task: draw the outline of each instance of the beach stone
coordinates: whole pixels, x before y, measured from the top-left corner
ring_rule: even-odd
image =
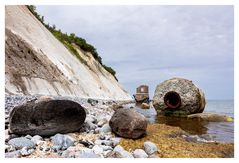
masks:
[[[88,115],[85,120],[85,122],[87,122],[96,123],[97,121],[97,120],[94,116],[90,115]]]
[[[118,135],[122,137],[128,138],[132,138],[134,139],[139,138],[146,134],[147,124],[147,119],[141,114],[136,112],[136,111],[128,109],[120,109],[116,111],[115,112],[110,120],[109,124],[113,132]]]
[[[20,150],[16,150],[18,151],[9,152],[5,153],[5,158],[20,158],[21,157]]]
[[[40,147],[39,149],[44,152],[47,152],[51,150],[51,148],[44,142]]]
[[[98,139],[97,140],[96,139],[94,143],[97,145],[102,145],[103,141]]]
[[[62,152],[61,157],[66,158],[75,158],[76,156],[75,157],[76,153],[75,151],[67,150],[66,150]]]
[[[84,125],[84,126],[86,130],[86,131],[95,130],[97,127],[97,125],[93,123],[91,119],[86,119]]]
[[[114,149],[112,154],[111,155],[116,158],[133,158],[133,155],[127,151],[123,149],[125,148],[121,147],[123,146],[117,145]]]
[[[5,116],[5,129],[8,129],[9,127],[9,118],[6,118]]]
[[[99,139],[101,140],[105,140],[106,138],[106,136],[102,134],[100,134]]]
[[[108,140],[99,140],[99,139],[94,142],[96,145],[101,145],[112,146],[112,141]]]
[[[101,130],[102,129],[98,127],[98,129],[97,127],[94,131],[94,134],[99,134]],[[102,133],[102,132],[101,131],[101,133]]]
[[[51,139],[53,142],[53,149],[57,151],[62,149],[63,150],[64,150],[73,145],[74,145],[75,140],[71,137],[69,135],[57,134],[55,136],[51,137]]]
[[[107,150],[103,152],[104,159],[105,157],[106,159],[108,155],[112,152],[114,151],[111,150]]]
[[[106,118],[104,118],[100,120],[97,124],[100,128],[101,127],[108,122]]]
[[[141,106],[142,109],[149,109],[150,107],[150,105],[146,103],[142,103]]]
[[[152,142],[148,141],[144,142],[144,148],[145,152],[149,155],[151,155],[157,152],[157,150],[158,150],[156,145]]]
[[[100,158],[101,156],[95,153],[94,152],[92,149],[84,148],[86,149],[81,149],[80,151],[76,152],[75,157],[84,158]]]
[[[110,146],[102,145],[101,147],[103,148],[103,152],[104,151],[112,150],[111,151],[114,149]]]
[[[34,148],[35,148],[35,146],[34,142],[33,142],[30,140],[24,137],[19,137],[21,138],[16,138],[9,140],[8,144],[12,145],[14,148],[18,150],[18,149],[22,149],[23,147],[27,147],[27,149]]]
[[[8,142],[10,140],[10,136],[8,130],[9,129],[5,130],[5,142]]]
[[[111,128],[109,124],[110,123],[107,123],[103,125],[102,128],[99,129],[99,133],[106,133],[111,132]]]
[[[115,138],[111,138],[112,144],[113,147],[117,146],[120,142],[121,138],[119,137],[113,137]]]
[[[95,154],[102,154],[104,150],[103,149],[100,145],[96,145],[91,149],[93,150]]]
[[[87,140],[80,140],[79,143],[84,145],[85,147],[90,148],[88,147],[95,145],[93,143]]]
[[[5,152],[8,152],[11,146],[10,145],[6,145],[5,143]]]
[[[113,139],[113,137],[112,133],[104,134],[103,132],[104,137],[105,135],[105,140],[110,140],[112,137]]]
[[[34,151],[34,149],[28,149],[27,147],[23,147],[20,151],[20,154],[23,156],[27,156],[33,153]]]
[[[202,113],[204,110],[206,104],[205,99],[204,93],[196,86],[189,80],[181,78],[173,78],[168,80],[167,80],[157,85],[153,98],[153,105],[156,110],[158,114],[162,114],[168,116],[176,116],[183,117],[190,114],[198,113]]]
[[[91,103],[91,106],[93,106],[97,105],[99,101],[94,99],[89,98],[87,101],[90,105]]]
[[[27,135],[24,137],[30,140],[32,139],[32,136],[31,135]]]
[[[32,137],[31,140],[33,142],[37,145],[44,140],[43,139],[41,136],[37,135],[36,135]]]
[[[140,149],[137,149],[133,151],[133,156],[136,158],[147,158],[148,156],[144,150]]]
[[[232,122],[233,120],[232,118],[226,115],[217,113],[198,113],[196,114],[192,114],[187,116],[188,119],[200,121],[216,122]]]
[[[78,131],[81,127],[85,121],[86,115],[84,108],[79,104],[75,102],[68,100],[52,100],[48,101],[41,101],[35,104],[35,101],[31,101],[19,106],[14,107],[10,115],[10,132],[15,134],[24,135],[28,134],[31,135],[50,136],[59,133],[66,133]]]
[[[11,145],[6,145],[5,143],[5,152],[11,152],[16,150],[15,147],[14,147]]]

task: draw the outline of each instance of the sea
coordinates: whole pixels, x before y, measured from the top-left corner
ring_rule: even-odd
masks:
[[[190,121],[190,122],[182,118],[164,118],[157,116],[156,110],[154,108],[146,109],[142,109],[138,106],[136,104],[135,110],[140,113],[144,115],[149,121],[151,123],[157,123],[180,127],[182,129],[193,136],[198,136],[201,140],[205,138],[205,141],[213,141],[229,143],[234,143],[234,100],[207,100],[206,103],[206,108],[205,106],[204,112],[212,112],[217,113],[224,114],[233,118],[233,122],[200,122],[196,121],[194,122]]]

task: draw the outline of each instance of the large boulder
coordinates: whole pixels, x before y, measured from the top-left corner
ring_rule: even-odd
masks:
[[[157,86],[154,94],[153,101],[153,105],[159,114],[161,114],[173,116],[185,116],[191,114],[197,113],[201,113],[204,111],[205,105],[205,100],[204,93],[189,80],[180,78],[172,78],[172,79],[164,81],[164,82],[158,85]]]
[[[19,106],[15,107],[10,114],[10,132],[21,135],[34,135],[49,136],[54,135],[58,133],[67,133],[77,131],[80,129],[84,122],[86,117],[86,113],[83,107],[79,104],[75,102],[68,100],[48,100],[44,101],[37,102],[31,101]]]
[[[135,139],[140,137],[146,134],[147,124],[147,119],[141,114],[136,112],[136,111],[129,109],[120,109],[115,112],[110,120],[109,124],[113,132],[122,137]]]

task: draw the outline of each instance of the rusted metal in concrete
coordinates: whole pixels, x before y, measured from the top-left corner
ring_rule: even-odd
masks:
[[[169,92],[167,92],[164,97],[164,101],[165,105],[167,105],[169,109],[176,109],[180,107],[181,105],[181,100],[180,96],[177,92],[171,91]]]

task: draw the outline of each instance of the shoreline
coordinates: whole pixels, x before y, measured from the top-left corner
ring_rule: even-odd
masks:
[[[110,131],[110,128],[106,128],[106,132],[102,130],[108,123],[115,110],[119,106],[130,103],[130,101],[107,101],[96,99],[91,100],[87,99],[63,97],[57,97],[57,99],[67,99],[75,101],[81,104],[87,111],[87,118],[81,130],[77,132],[66,134],[74,139],[74,145],[63,151],[54,151],[52,141],[50,137],[43,138],[42,142],[39,143],[31,154],[24,156],[18,153],[21,151],[14,150],[8,153],[9,150],[8,141],[5,141],[5,157],[23,157],[30,158],[43,157],[52,158],[64,157],[69,158],[76,153],[83,150],[93,150],[95,146],[102,148],[108,148],[108,150],[104,150],[97,154],[100,157],[106,158],[109,157],[109,153],[114,150],[115,146],[118,145],[122,146],[125,150],[131,153],[136,149],[143,148],[143,143],[148,140],[156,144],[158,148],[158,151],[154,157],[169,157],[176,158],[186,157],[190,158],[201,157],[208,157],[212,158],[217,157],[234,157],[234,143],[212,142],[190,142],[191,139],[185,131],[178,127],[174,127],[169,125],[153,123],[154,124],[148,124],[147,133],[145,137],[136,140],[130,139],[120,138]],[[10,96],[6,95],[5,100],[6,105],[5,111],[6,121],[8,114],[13,107],[29,100],[36,100],[37,96]],[[104,141],[112,144],[114,141],[115,145],[105,145],[99,144],[100,141]],[[87,147],[82,141],[88,142],[89,146]],[[7,130],[5,126],[5,133],[7,137],[11,135],[6,134]],[[114,139],[121,140],[116,143]],[[96,124],[92,122],[96,120]],[[15,151],[15,155],[11,153]],[[101,126],[97,124],[102,123]],[[204,150],[206,152],[199,152]]]

